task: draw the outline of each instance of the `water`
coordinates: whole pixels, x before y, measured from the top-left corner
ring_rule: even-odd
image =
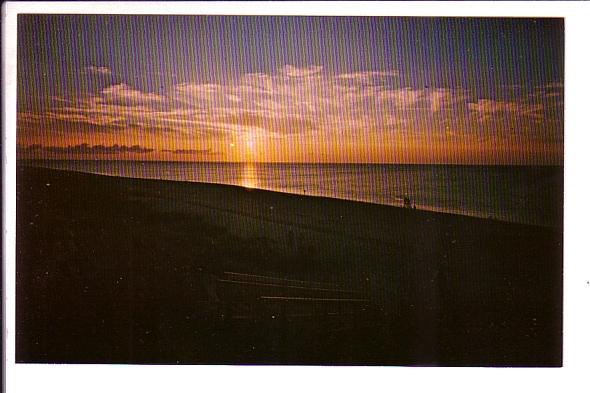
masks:
[[[38,161],[33,164],[53,168],[127,177],[158,179],[228,184],[290,193],[329,197],[397,206],[402,206],[404,197],[409,197],[417,209],[436,211],[496,219],[506,221],[547,226],[561,227],[563,214],[563,167],[529,166],[466,166],[444,165],[334,164],[218,163],[98,161]]]

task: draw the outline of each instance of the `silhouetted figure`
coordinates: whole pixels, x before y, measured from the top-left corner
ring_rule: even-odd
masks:
[[[411,207],[411,199],[407,196],[406,195],[403,199],[403,204],[404,208],[406,208],[410,209]]]

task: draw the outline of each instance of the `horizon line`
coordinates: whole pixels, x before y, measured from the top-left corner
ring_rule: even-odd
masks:
[[[559,166],[563,167],[565,163],[477,163],[421,162],[329,162],[307,161],[287,162],[289,161],[201,161],[179,160],[157,160],[125,159],[103,159],[87,158],[79,159],[57,158],[17,158],[16,161],[73,161],[116,162],[139,162],[143,163],[147,162],[160,163],[180,163],[203,164],[266,164],[289,165],[382,165],[436,165],[459,166]]]

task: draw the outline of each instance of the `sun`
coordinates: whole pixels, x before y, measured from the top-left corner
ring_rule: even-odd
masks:
[[[253,152],[255,149],[255,142],[253,137],[252,136],[248,136],[246,140],[246,146],[248,150],[248,151]]]
[[[246,152],[246,157],[247,161],[251,162],[256,160],[257,157],[256,144],[254,135],[250,134],[246,136],[244,143],[245,148]]]

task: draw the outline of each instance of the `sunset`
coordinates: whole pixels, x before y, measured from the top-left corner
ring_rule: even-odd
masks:
[[[246,162],[420,163],[556,165],[563,163],[563,21],[555,19],[514,19],[335,17],[21,15],[18,28],[19,54],[17,137],[19,158],[62,159]]]
[[[16,44],[16,173],[15,363],[54,364],[386,366],[501,367],[563,367],[564,124],[565,18],[336,16],[18,14]]]

